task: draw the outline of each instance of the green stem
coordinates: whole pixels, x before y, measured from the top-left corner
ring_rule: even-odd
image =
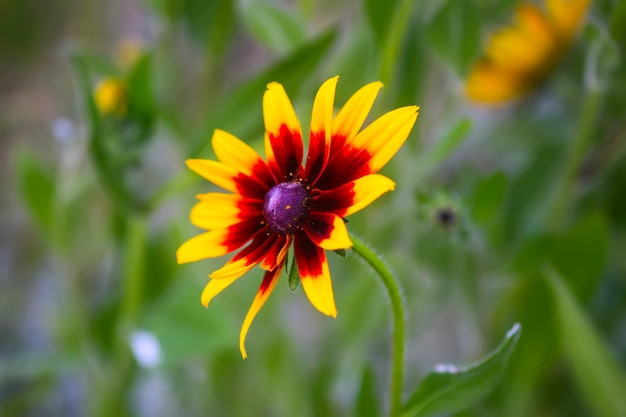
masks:
[[[380,71],[380,80],[386,85],[392,78],[399,51],[402,43],[402,38],[406,30],[411,14],[411,9],[414,3],[410,0],[403,0],[396,9],[393,20],[390,26],[389,34],[386,40],[382,54],[383,59]]]
[[[569,149],[563,173],[557,188],[557,193],[552,203],[549,214],[549,224],[553,229],[557,229],[561,227],[566,219],[568,210],[574,191],[580,166],[588,150],[599,107],[601,95],[599,91],[594,90],[587,93],[582,109],[576,135]]]
[[[122,296],[115,344],[113,368],[107,374],[107,379],[102,390],[100,401],[97,405],[97,416],[109,416],[113,415],[122,416],[130,415],[127,408],[127,394],[135,374],[135,366],[129,345],[129,338],[136,324],[142,301],[146,243],[147,222],[144,217],[134,216],[127,220],[124,253],[125,260],[122,275]]]
[[[403,387],[404,348],[405,340],[405,325],[403,299],[396,279],[381,259],[364,243],[352,234],[350,234],[353,245],[352,249],[372,267],[380,277],[389,295],[392,307],[393,321],[393,325],[394,329],[393,333],[392,370],[390,391],[390,417],[398,416],[401,412]]]
[[[131,217],[127,223],[125,255],[126,256],[123,274],[123,300],[121,308],[121,322],[126,327],[125,331],[130,331],[135,322],[142,302],[144,266],[144,258],[146,242],[146,219],[139,217]]]
[[[611,14],[612,15],[610,29],[610,33],[613,39],[615,39],[618,45],[624,45],[623,41],[625,40],[626,36],[626,2],[617,2]]]

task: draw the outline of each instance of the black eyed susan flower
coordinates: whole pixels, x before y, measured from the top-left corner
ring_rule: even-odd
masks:
[[[190,219],[193,224],[208,231],[187,241],[178,249],[177,259],[180,264],[223,255],[239,250],[222,268],[212,273],[201,297],[202,304],[207,306],[214,297],[257,264],[265,273],[255,298],[244,320],[240,335],[241,356],[246,357],[244,342],[250,324],[275,287],[286,262],[286,254],[292,244],[303,288],[312,305],[324,314],[335,317],[337,313],[325,251],[350,248],[352,244],[343,218],[362,209],[386,192],[394,189],[394,182],[377,173],[395,154],[409,135],[418,115],[416,106],[404,107],[388,112],[361,130],[381,86],[379,82],[368,84],[355,93],[337,115],[333,117],[335,89],[338,77],[333,77],[320,86],[313,105],[308,153],[303,161],[303,144],[300,124],[283,86],[277,83],[269,83],[263,98],[266,161],[262,159],[253,149],[236,137],[224,131],[216,130],[211,141],[218,161],[195,159],[186,161],[189,168],[209,181],[230,192],[199,195],[199,202],[191,209]]]
[[[480,102],[497,103],[521,96],[536,87],[556,65],[567,50],[573,39],[577,29],[583,19],[592,0],[546,0],[544,10],[530,3],[523,3],[517,6],[514,25],[498,30],[489,40],[484,54],[472,67],[466,83],[466,91],[469,98]]]

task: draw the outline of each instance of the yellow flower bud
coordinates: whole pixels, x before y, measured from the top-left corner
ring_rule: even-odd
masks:
[[[111,115],[122,116],[126,113],[127,107],[127,95],[128,91],[126,83],[119,78],[107,77],[101,80],[96,86],[94,90],[94,101],[99,112],[104,115]]]

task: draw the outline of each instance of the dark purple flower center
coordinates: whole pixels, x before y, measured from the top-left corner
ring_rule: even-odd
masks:
[[[288,234],[296,232],[308,216],[310,209],[309,205],[310,199],[310,194],[309,187],[297,180],[276,185],[269,190],[264,199],[263,211],[265,219],[270,230],[275,233],[284,234]]]

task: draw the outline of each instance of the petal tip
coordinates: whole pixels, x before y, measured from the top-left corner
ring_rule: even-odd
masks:
[[[182,246],[184,246],[184,244],[179,247],[176,253],[176,256],[177,264],[181,265],[189,262],[183,255],[183,254],[181,251]]]
[[[271,82],[266,85],[266,89],[268,90],[272,90],[273,89],[282,87],[282,84],[281,84],[277,82],[273,81],[274,82]]]
[[[333,304],[331,305],[327,305],[325,310],[319,310],[324,314],[332,318],[336,318],[338,313],[336,307],[333,302]]]

